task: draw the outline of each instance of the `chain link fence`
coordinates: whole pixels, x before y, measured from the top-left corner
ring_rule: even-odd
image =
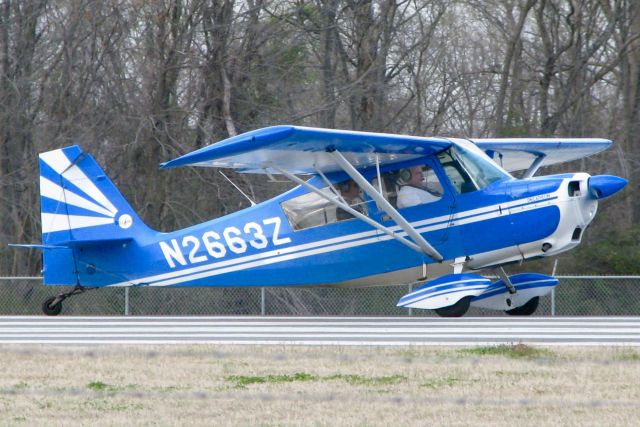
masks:
[[[68,299],[63,304],[62,315],[265,315],[372,316],[435,316],[434,311],[402,308],[396,307],[397,301],[411,289],[407,285],[361,288],[156,288],[151,287],[94,289]],[[559,276],[560,282],[553,293],[542,298],[535,316],[575,316],[640,315],[640,276]],[[41,315],[41,305],[46,298],[68,290],[70,288],[42,286],[41,278],[0,277],[0,315]],[[471,307],[468,316],[496,316],[498,312]]]

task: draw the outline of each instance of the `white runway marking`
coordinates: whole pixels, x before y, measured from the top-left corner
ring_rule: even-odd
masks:
[[[269,344],[308,345],[371,345],[390,346],[413,345],[449,345],[462,346],[519,343],[553,345],[613,345],[640,346],[640,317],[605,317],[467,318],[453,319],[431,318],[317,317],[66,317],[5,316],[0,318],[0,343],[41,344]]]

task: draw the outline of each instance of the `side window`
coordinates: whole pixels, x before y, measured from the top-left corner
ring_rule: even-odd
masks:
[[[440,200],[444,193],[443,187],[435,171],[429,165],[418,165],[409,168],[388,172],[381,174],[382,182],[380,185],[377,178],[372,179],[372,185],[377,189],[381,186],[383,195],[394,207],[403,208],[434,202]]]
[[[368,211],[363,192],[361,188],[352,180],[348,180],[337,185],[341,197],[344,201],[347,204],[355,210],[365,215],[368,215]],[[338,208],[336,213],[338,222],[339,221],[355,217],[350,213],[342,209]]]
[[[424,165],[417,165],[397,172],[397,208],[405,208],[430,203],[440,200],[443,195],[443,187],[435,172],[430,166]]]
[[[333,223],[354,218],[352,214],[338,207],[318,194],[314,193],[308,193],[283,202],[281,204],[283,210],[294,230],[300,230]],[[364,199],[363,193],[359,186],[350,180],[336,185],[336,188],[340,194],[339,197],[328,187],[319,190],[333,199],[341,199],[351,207],[357,211],[366,215],[368,214],[367,204]]]

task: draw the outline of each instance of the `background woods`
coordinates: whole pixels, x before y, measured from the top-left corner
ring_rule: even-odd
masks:
[[[263,126],[288,123],[313,126],[413,134],[471,137],[492,136],[597,136],[616,140],[615,149],[575,166],[591,173],[609,172],[629,178],[631,184],[622,196],[610,201],[580,250],[567,255],[572,266],[615,273],[635,273],[640,202],[638,198],[640,107],[640,4],[632,0],[304,0],[171,0],[159,1],[125,0],[106,2],[91,0],[0,0],[0,275],[38,274],[39,254],[5,247],[9,242],[39,242],[36,153],[76,143],[95,155],[148,225],[165,231],[236,210],[248,204],[215,170],[189,169],[159,172],[158,163],[229,136]],[[282,190],[283,186],[229,173],[255,199],[262,200]],[[593,255],[599,262],[584,263]]]

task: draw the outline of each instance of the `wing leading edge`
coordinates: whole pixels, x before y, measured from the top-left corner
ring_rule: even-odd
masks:
[[[205,166],[237,169],[238,172],[279,174],[279,168],[297,174],[311,174],[333,172],[341,169],[330,152],[337,149],[358,169],[373,166],[378,162],[382,164],[394,163],[428,155],[448,148],[451,144],[450,140],[443,138],[430,138],[400,135],[362,132],[293,126],[274,126],[241,134],[184,155],[161,165],[162,169],[183,166]],[[269,166],[275,164],[278,168]]]

